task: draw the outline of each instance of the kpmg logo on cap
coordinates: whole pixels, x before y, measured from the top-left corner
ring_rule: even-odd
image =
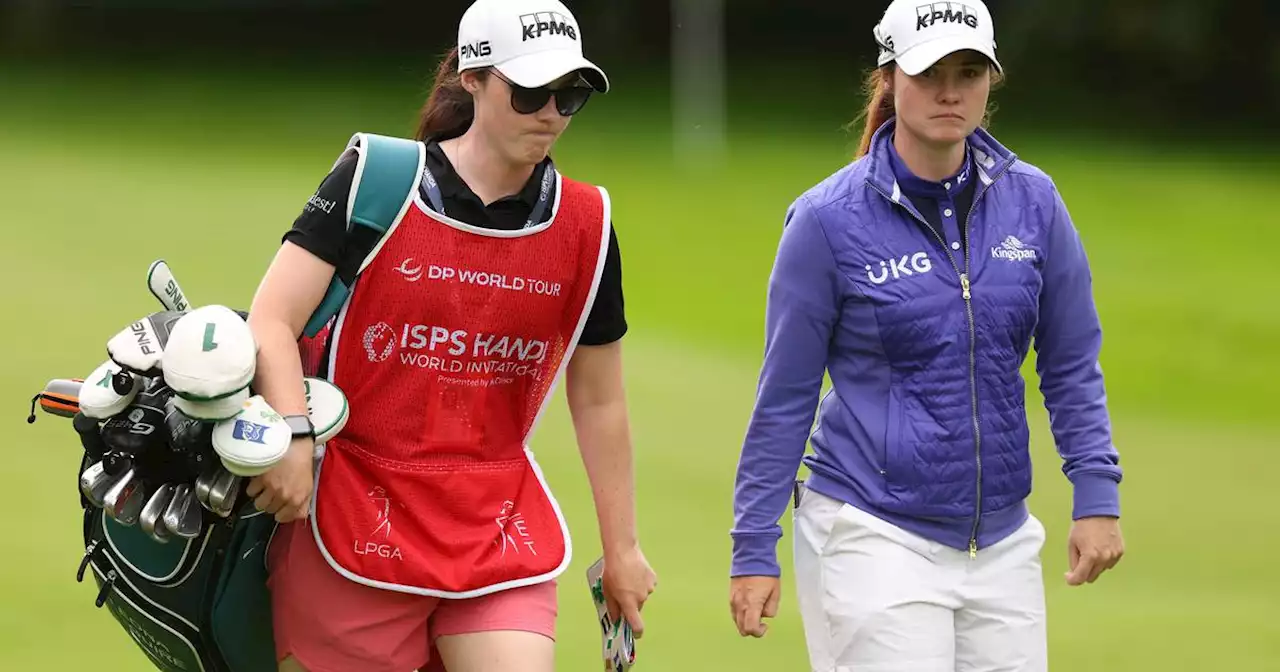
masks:
[[[935,2],[916,7],[917,19],[916,30],[920,31],[934,26],[937,22],[948,23],[961,23],[975,29],[980,25],[977,13],[972,7],[959,2]]]
[[[557,12],[538,12],[519,16],[522,27],[522,43],[549,35],[562,35],[576,41],[578,37],[576,28],[569,18]]]

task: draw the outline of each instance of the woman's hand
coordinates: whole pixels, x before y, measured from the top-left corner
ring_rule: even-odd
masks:
[[[769,626],[761,619],[776,617],[781,597],[781,585],[779,577],[767,576],[743,576],[731,578],[730,601],[731,613],[741,636],[764,637]]]
[[[1120,560],[1124,552],[1124,545],[1118,519],[1111,517],[1086,517],[1073,522],[1068,541],[1069,570],[1066,574],[1066,580],[1069,585],[1076,586],[1096,581],[1102,573],[1114,567]]]
[[[255,508],[274,516],[277,522],[286,523],[305,518],[309,511],[314,484],[313,464],[314,442],[312,438],[300,437],[294,439],[284,458],[268,471],[252,479],[246,489],[248,496],[255,498]]]
[[[637,544],[620,552],[605,555],[602,580],[602,589],[610,619],[616,623],[620,613],[630,625],[634,635],[638,639],[643,635],[644,623],[640,613],[646,601],[656,589],[657,577]]]

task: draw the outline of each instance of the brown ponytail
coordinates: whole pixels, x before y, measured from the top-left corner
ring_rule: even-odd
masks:
[[[895,114],[895,106],[891,87],[887,86],[888,74],[895,65],[891,63],[871,71],[864,82],[864,94],[867,100],[866,108],[858,119],[865,118],[865,123],[854,159],[859,158],[868,152],[872,137],[879,128]]]
[[[448,52],[438,66],[431,92],[422,110],[415,139],[422,141],[431,140],[444,140],[460,136],[468,130],[474,118],[474,104],[471,94],[463,87],[461,77],[458,71],[459,57],[456,46]],[[489,73],[480,69],[475,75],[483,80]]]

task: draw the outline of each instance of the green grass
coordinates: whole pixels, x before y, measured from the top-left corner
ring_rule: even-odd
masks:
[[[152,259],[167,258],[193,301],[245,307],[276,244],[352,131],[404,133],[418,104],[415,82],[356,83],[350,74],[318,81],[284,72],[256,77],[9,69],[0,117],[7,277],[0,307],[11,319],[0,346],[15,356],[0,374],[10,481],[0,498],[8,517],[0,544],[0,668],[36,670],[94,669],[145,670],[145,659],[105,611],[93,608],[94,588],[73,581],[82,550],[74,476],[79,451],[68,423],[46,416],[32,427],[21,422],[30,398],[50,377],[83,376],[102,361],[105,340],[131,319],[156,309],[142,282]],[[1008,109],[1001,111],[1002,140],[1056,177],[1089,249],[1106,337],[1103,363],[1126,480],[1122,490],[1128,557],[1093,587],[1068,588],[1063,581],[1070,496],[1041,411],[1033,414],[1037,484],[1031,503],[1050,533],[1044,556],[1054,669],[1263,670],[1280,660],[1280,587],[1273,568],[1280,541],[1271,470],[1280,466],[1272,376],[1280,369],[1280,313],[1274,309],[1280,269],[1264,260],[1280,243],[1268,193],[1280,175],[1274,161],[1206,148],[1120,144],[1034,129]],[[726,166],[702,169],[674,166],[662,97],[622,90],[591,104],[556,150],[562,170],[609,187],[624,255],[628,312],[627,381],[633,410],[642,541],[662,585],[645,612],[649,632],[640,644],[640,670],[806,670],[804,646],[789,573],[790,515],[780,553],[787,574],[781,614],[764,640],[739,640],[726,606],[732,483],[740,442],[751,408],[760,349],[764,289],[784,211],[791,198],[844,163],[852,139],[838,130],[846,118],[839,100],[785,125],[765,109],[740,111]],[[562,401],[547,416],[533,444],[574,531],[575,558],[561,586],[559,670],[593,669],[598,640],[582,576],[599,549],[590,497]],[[1032,409],[1040,409],[1029,362]]]

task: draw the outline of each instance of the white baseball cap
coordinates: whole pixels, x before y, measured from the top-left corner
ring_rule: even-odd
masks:
[[[970,0],[939,2],[923,2],[919,0],[894,0],[887,8],[880,22],[874,29],[874,36],[880,48],[878,65],[882,66],[895,61],[907,75],[914,76],[922,72],[947,55],[964,50],[974,50],[986,56],[998,72],[1003,70],[996,57],[993,22],[990,12],[982,0]]]
[[[583,56],[581,31],[577,20],[566,6],[557,0],[475,0],[462,16],[458,32],[459,71],[489,67],[493,67],[514,83],[525,88],[541,87],[571,72],[580,71],[584,79],[597,91],[603,93],[608,91],[609,83],[605,73]]]

